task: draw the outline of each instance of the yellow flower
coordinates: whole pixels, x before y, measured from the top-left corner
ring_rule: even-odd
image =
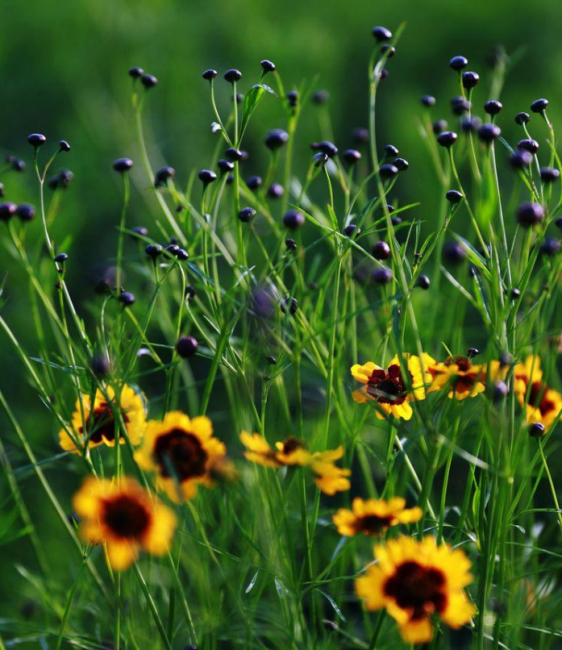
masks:
[[[558,417],[562,407],[562,395],[557,391],[549,387],[543,380],[543,374],[539,357],[535,356],[528,356],[525,361],[517,364],[514,369],[514,391],[519,403],[526,410],[526,419],[529,424],[536,423],[542,423],[547,430]]]
[[[355,364],[351,369],[352,377],[365,385],[353,393],[353,398],[359,403],[374,401],[378,406],[376,413],[380,420],[384,418],[383,413],[407,420],[411,418],[413,413],[410,402],[426,399],[426,385],[431,384],[432,377],[429,373],[429,367],[435,363],[434,359],[424,353],[421,359],[417,356],[404,353],[401,361],[397,354],[385,370],[372,362],[368,362],[363,365]],[[404,377],[404,368],[408,374],[408,382]]]
[[[148,421],[144,443],[134,456],[142,470],[156,471],[158,476],[157,487],[165,491],[171,499],[177,502],[195,497],[198,485],[212,486],[215,471],[225,459],[226,449],[223,443],[213,436],[212,422],[206,416],[200,416],[192,419],[178,411],[167,413],[163,421]]]
[[[296,465],[305,466],[310,464],[311,454],[306,450],[303,442],[291,437],[282,442],[277,442],[274,450],[261,435],[257,433],[251,434],[243,430],[240,436],[241,441],[247,450],[244,455],[246,459],[266,467],[281,467],[285,465]]]
[[[405,509],[406,500],[398,496],[387,501],[375,499],[364,500],[359,498],[353,500],[351,510],[343,508],[338,510],[332,518],[341,536],[354,536],[360,534],[378,536],[385,532],[390,527],[402,523],[407,524],[419,521],[424,513],[418,506],[411,509]]]
[[[66,451],[81,453],[83,445],[91,448],[104,444],[111,447],[115,446],[115,432],[116,424],[113,410],[115,402],[115,392],[111,386],[106,387],[107,398],[98,388],[96,392],[93,404],[89,395],[82,394],[77,401],[72,418],[71,427],[74,437],[80,444],[78,449],[67,430],[61,429],[59,433],[60,446]],[[131,444],[136,445],[140,443],[144,435],[146,424],[146,411],[144,397],[126,384],[121,388],[119,406],[128,436]],[[120,444],[126,443],[124,435],[120,431]]]
[[[108,557],[112,568],[119,571],[127,568],[138,558],[141,548],[153,555],[162,556],[169,550],[176,525],[176,516],[171,510],[152,497],[132,479],[124,478],[120,483],[92,478],[88,478],[72,500],[74,509],[81,519],[81,535],[86,542],[93,544],[106,543]]]
[[[369,566],[365,575],[356,580],[357,595],[364,600],[366,608],[373,611],[385,608],[398,624],[405,642],[411,644],[429,643],[433,636],[432,616],[437,616],[447,625],[456,629],[469,622],[475,612],[475,608],[465,595],[464,588],[473,581],[470,572],[471,563],[462,550],[452,550],[445,543],[438,546],[433,536],[417,541],[409,537],[401,537],[375,547],[376,564]]]
[[[435,363],[428,368],[433,380],[432,384],[428,392],[436,391],[445,388],[449,389],[448,397],[463,400],[470,397],[474,397],[485,390],[486,372],[486,366],[474,365],[468,357],[459,356],[455,357],[450,356],[444,362]],[[493,374],[497,375],[498,371],[496,367]]]
[[[256,433],[252,434],[242,430],[240,438],[247,450],[244,454],[247,460],[271,468],[278,468],[284,466],[300,466],[309,468],[313,472],[315,484],[326,494],[332,495],[339,491],[350,489],[350,483],[347,477],[351,474],[350,470],[339,468],[333,462],[343,457],[343,447],[328,451],[311,453],[305,447],[303,442],[291,437],[282,442],[277,442],[274,450],[261,435]]]

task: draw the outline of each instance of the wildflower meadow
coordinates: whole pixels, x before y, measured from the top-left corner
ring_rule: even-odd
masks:
[[[0,541],[10,578],[1,578],[0,649],[208,650],[465,649],[554,650],[562,647],[562,482],[558,474],[562,410],[560,282],[562,210],[557,128],[547,97],[528,96],[524,105],[503,105],[502,94],[520,58],[497,48],[488,67],[473,64],[459,37],[456,54],[430,63],[447,79],[448,94],[415,96],[416,142],[436,205],[429,208],[408,189],[417,172],[400,140],[400,125],[392,122],[393,103],[379,104],[392,91],[393,66],[413,26],[391,23],[354,34],[364,58],[357,62],[364,87],[363,123],[339,134],[331,119],[331,95],[317,82],[264,58],[243,69],[205,69],[188,80],[207,97],[199,109],[206,124],[194,167],[163,159],[157,135],[174,128],[159,118],[159,102],[173,101],[173,81],[137,66],[117,71],[128,99],[118,108],[131,146],[104,162],[104,182],[84,202],[109,192],[115,207],[96,235],[110,242],[93,275],[80,260],[80,213],[68,198],[81,191],[71,164],[81,142],[66,134],[32,132],[5,155],[0,171],[0,245],[20,283],[14,292],[10,272],[1,277],[0,340],[6,356],[0,393]],[[262,122],[263,110],[275,111],[275,126]],[[248,137],[258,142],[260,154],[247,150]]]

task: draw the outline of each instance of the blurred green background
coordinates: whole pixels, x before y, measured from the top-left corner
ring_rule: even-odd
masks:
[[[373,46],[371,26],[381,24],[394,30],[403,20],[407,25],[395,58],[389,64],[391,75],[382,87],[379,117],[382,144],[392,141],[412,166],[400,188],[402,201],[421,201],[417,214],[430,221],[438,203],[434,175],[418,132],[419,96],[429,92],[439,99],[434,115],[451,119],[448,101],[458,91],[456,77],[446,64],[451,56],[463,53],[483,79],[473,99],[477,114],[488,95],[487,60],[497,44],[520,55],[508,77],[503,100],[506,108],[497,121],[509,138],[520,137],[512,117],[542,95],[551,101],[550,115],[555,124],[562,117],[561,46],[562,3],[558,0],[473,0],[466,2],[435,0],[352,0],[217,1],[175,0],[2,0],[0,34],[0,155],[13,154],[28,161],[25,174],[6,173],[2,178],[8,200],[39,203],[26,135],[40,131],[50,140],[42,156],[62,137],[70,142],[73,150],[55,163],[73,170],[75,179],[66,193],[52,232],[57,242],[71,236],[69,282],[78,302],[90,300],[92,279],[105,262],[114,255],[122,189],[110,163],[119,156],[129,156],[138,162],[131,176],[135,185],[129,224],[150,224],[150,197],[138,157],[130,101],[131,83],[126,70],[136,64],[158,77],[160,85],[150,93],[148,112],[150,148],[154,166],[165,163],[176,168],[180,182],[185,183],[191,170],[209,166],[215,141],[209,129],[213,119],[206,82],[201,79],[203,69],[237,67],[243,71],[242,92],[259,79],[261,58],[273,59],[288,89],[319,74],[317,88],[328,89],[336,144],[342,148],[352,145],[351,131],[367,123],[367,61]],[[56,424],[50,421],[25,379],[23,370],[4,337],[0,337],[4,371],[0,373],[0,385],[36,445],[39,459],[56,455]],[[29,315],[25,285],[5,251],[0,256],[0,276],[7,274],[5,317],[24,343]],[[248,134],[251,157],[244,174],[263,172],[262,138],[270,127],[285,125],[281,107],[268,97]],[[295,150],[305,165],[310,158],[309,143],[320,135],[311,106]],[[11,430],[2,415],[0,432],[16,468],[26,463],[14,444]],[[12,544],[0,564],[0,575],[10,576],[17,554]],[[230,89],[220,78],[217,83],[220,106],[227,103]],[[24,494],[30,498],[38,487],[33,479],[24,483]],[[0,602],[13,598],[3,577]],[[546,131],[537,119],[531,126],[541,138]],[[25,603],[24,593],[15,598],[19,607]]]

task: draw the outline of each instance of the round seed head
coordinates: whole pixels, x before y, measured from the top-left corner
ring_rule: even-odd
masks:
[[[385,285],[392,281],[393,276],[391,271],[389,268],[382,266],[384,267],[376,267],[372,272],[371,276],[374,283],[380,285]]]
[[[218,74],[216,70],[212,69],[206,69],[202,74],[202,78],[208,81],[212,81],[213,79],[217,77]]]
[[[353,165],[358,162],[361,158],[361,153],[354,149],[348,149],[343,152],[342,157],[344,161],[350,165]]]
[[[14,203],[9,202],[5,202],[0,204],[0,221],[6,222],[10,220],[16,213],[17,207]]]
[[[188,358],[193,356],[197,353],[198,347],[198,342],[196,338],[192,336],[183,336],[178,339],[175,348],[178,355],[183,358]]]
[[[153,75],[146,73],[144,73],[141,78],[141,82],[145,89],[150,89],[154,87],[158,84],[158,79]]]
[[[501,130],[496,124],[490,123],[486,123],[481,126],[478,130],[478,136],[481,141],[487,143],[491,143],[501,135]]]
[[[297,300],[293,297],[286,297],[281,303],[281,310],[286,314],[294,315],[298,310],[298,304]]]
[[[146,237],[147,236],[149,231],[146,227],[141,226],[137,226],[133,228],[132,227],[132,231],[138,235],[142,237]]]
[[[436,98],[430,95],[423,95],[420,100],[422,105],[429,108],[434,106],[436,103]]]
[[[139,78],[144,74],[144,70],[140,67],[136,66],[135,67],[131,67],[128,72],[129,76],[130,76],[134,79],[138,79]]]
[[[289,210],[284,214],[283,219],[283,223],[285,227],[291,230],[294,230],[300,227],[305,223],[305,219],[304,215],[300,212],[295,210]]]
[[[399,152],[398,148],[391,144],[387,144],[385,147],[385,152],[387,156],[391,156],[394,157],[398,156]]]
[[[122,304],[127,307],[133,305],[136,299],[134,294],[130,292],[124,291],[120,294],[119,299]]]
[[[154,187],[161,187],[167,185],[168,181],[174,178],[176,173],[175,169],[170,166],[166,166],[157,170],[155,174],[154,183]]]
[[[522,140],[517,144],[517,148],[528,152],[533,155],[537,153],[539,149],[539,143],[533,139],[528,138]]]
[[[380,42],[389,41],[392,37],[392,32],[386,28],[381,26],[377,26],[372,29],[372,34],[375,39]]]
[[[520,150],[515,152],[510,158],[511,165],[516,169],[522,169],[526,168],[530,166],[533,160],[533,156],[529,152],[524,150]]]
[[[287,93],[286,98],[289,106],[293,108],[297,106],[298,102],[298,95],[297,91],[291,91]]]
[[[536,422],[529,425],[528,429],[528,433],[530,437],[537,438],[541,438],[545,433],[545,427],[541,422]]]
[[[455,56],[449,61],[449,65],[452,69],[456,71],[460,71],[467,67],[469,61],[463,56]]]
[[[461,96],[455,96],[450,100],[451,109],[454,114],[459,116],[470,111],[471,109],[471,103],[465,98]]]
[[[549,103],[547,99],[542,98],[534,101],[531,105],[531,111],[535,113],[540,113],[546,111],[547,107],[548,107]]]
[[[20,204],[16,209],[15,214],[21,221],[26,222],[32,221],[35,217],[36,213],[34,206],[30,204]]]
[[[482,122],[479,117],[475,116],[464,116],[461,121],[461,128],[463,132],[468,133],[474,132],[478,130],[482,124]]]
[[[381,48],[380,50],[381,54],[386,55],[388,59],[394,58],[396,51],[395,47],[394,47],[389,44],[384,44]]]
[[[224,73],[224,77],[227,82],[232,83],[238,82],[242,77],[242,73],[239,70],[235,69],[229,69]]]
[[[545,183],[551,183],[557,181],[560,177],[560,173],[558,169],[545,167],[540,169],[541,180]]]
[[[327,155],[323,152],[319,152],[313,156],[313,165],[318,168],[322,167],[327,163],[329,159]]]
[[[443,248],[443,259],[445,262],[455,266],[462,264],[466,260],[468,255],[466,250],[460,243],[455,240],[450,240],[446,242]]]
[[[65,140],[60,140],[59,143],[59,148],[61,152],[70,152],[71,148],[70,144]]]
[[[462,81],[463,87],[467,89],[471,89],[475,87],[479,82],[479,76],[476,72],[468,71],[467,72],[463,72],[462,77]]]
[[[379,171],[380,177],[386,180],[394,178],[399,172],[399,169],[395,165],[391,164],[384,164],[380,166]]]
[[[289,136],[285,130],[281,129],[272,129],[267,135],[264,141],[267,148],[271,150],[276,150],[284,146],[288,142]]]
[[[217,165],[219,169],[223,174],[225,173],[232,172],[234,169],[234,164],[231,162],[225,159],[220,159],[217,164]]]
[[[490,100],[485,103],[484,108],[485,112],[493,116],[499,114],[503,108],[503,104],[497,100]]]
[[[430,286],[430,279],[425,275],[420,275],[418,279],[418,285],[421,289],[426,290],[428,290]]]
[[[123,173],[127,172],[131,170],[134,164],[132,160],[128,158],[119,158],[113,162],[113,169],[119,173]]]
[[[261,177],[256,175],[255,175],[248,177],[245,182],[249,190],[255,191],[258,190],[261,186],[263,182]]]
[[[215,172],[211,170],[202,170],[198,173],[198,177],[201,181],[205,187],[213,182],[218,178]]]
[[[276,68],[275,64],[272,61],[265,59],[261,61],[261,65],[263,72],[264,75],[270,72],[275,72]]]
[[[438,135],[446,131],[448,124],[446,120],[442,119],[435,121],[432,126],[432,131],[433,129],[434,134]]]
[[[256,211],[250,207],[245,207],[239,211],[238,216],[239,220],[244,223],[247,223],[253,220],[256,215]]]
[[[529,123],[530,119],[531,119],[528,113],[524,112],[519,112],[515,117],[515,122],[519,125],[524,125],[528,123]]]
[[[59,253],[54,257],[54,261],[61,264],[67,261],[68,259],[68,255],[65,253]]]
[[[353,130],[352,136],[355,143],[361,144],[365,144],[369,142],[369,130],[365,128],[357,128]]]
[[[243,157],[243,152],[235,148],[228,148],[225,152],[225,157],[229,160],[235,162],[241,161]]]
[[[155,259],[162,254],[162,246],[158,244],[150,244],[145,247],[145,252],[150,258]]]
[[[361,232],[361,229],[357,227],[358,226],[354,224],[350,224],[345,227],[344,232],[345,235],[350,238],[358,236]]]
[[[463,198],[464,198],[462,193],[456,190],[449,190],[446,194],[446,199],[452,204],[456,204],[463,200]]]
[[[534,227],[543,221],[545,214],[544,209],[540,204],[529,202],[525,202],[520,205],[516,214],[518,223],[524,228]]]
[[[389,246],[386,242],[382,241],[378,241],[372,246],[371,250],[373,257],[377,260],[381,261],[389,259],[391,255],[391,250]]]
[[[402,172],[408,170],[409,166],[409,163],[403,158],[395,158],[392,163],[396,168],[397,166],[398,170]]]
[[[329,102],[330,96],[329,92],[325,90],[320,90],[313,93],[312,98],[312,102],[317,105],[323,105]]]
[[[176,254],[177,259],[181,261],[185,261],[189,258],[189,254],[183,248],[179,248]]]
[[[338,152],[338,148],[332,143],[328,141],[321,141],[319,142],[311,143],[310,147],[312,150],[319,151],[325,154],[330,158],[332,158],[336,156]]]
[[[437,138],[437,142],[442,146],[446,148],[452,147],[456,141],[457,141],[458,137],[456,133],[451,131],[445,131],[440,133]]]
[[[29,144],[33,146],[36,149],[42,146],[46,143],[46,137],[42,134],[37,133],[33,133],[28,136],[28,140]]]
[[[106,378],[111,375],[112,369],[112,365],[110,360],[107,354],[95,354],[90,360],[90,368],[93,373],[97,378],[102,379]]]
[[[559,240],[555,238],[551,237],[547,237],[542,244],[540,248],[541,253],[550,257],[555,255],[559,253],[561,248],[561,244]]]
[[[278,183],[272,183],[268,189],[267,196],[272,199],[278,199],[282,197],[284,193],[284,188]]]
[[[296,250],[297,248],[297,244],[295,240],[291,238],[287,238],[285,241],[285,244],[288,250]]]

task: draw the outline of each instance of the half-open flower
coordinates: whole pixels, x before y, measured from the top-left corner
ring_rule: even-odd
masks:
[[[299,466],[308,468],[313,472],[315,482],[322,492],[331,495],[350,488],[350,483],[347,477],[351,474],[350,470],[337,467],[334,462],[343,456],[343,447],[339,447],[335,450],[311,453],[306,447],[304,442],[291,437],[282,442],[277,442],[273,449],[260,434],[242,431],[240,438],[247,450],[245,456],[247,460],[271,468],[277,468],[285,466]]]
[[[209,418],[202,416],[191,419],[180,411],[167,413],[163,421],[148,421],[144,443],[134,456],[141,468],[147,471],[156,471],[158,476],[157,487],[166,491],[169,497],[176,502],[193,498],[200,484],[209,487],[213,485],[213,469],[223,461],[226,455],[226,449],[223,443],[213,436],[212,424]]]
[[[373,536],[379,536],[393,525],[415,523],[421,519],[423,512],[418,506],[410,509],[405,508],[406,500],[400,497],[394,497],[389,500],[377,499],[364,500],[358,497],[353,500],[351,509],[342,508],[337,511],[333,519],[339,533],[344,536],[368,535]]]
[[[106,544],[109,562],[114,570],[123,570],[129,567],[137,558],[142,549],[153,555],[162,556],[169,550],[176,525],[176,516],[172,511],[150,495],[132,479],[123,478],[120,482],[88,478],[73,498],[73,508],[82,520],[80,527],[82,538],[90,544]]]
[[[514,391],[520,405],[525,409],[528,424],[541,423],[547,429],[556,421],[562,409],[562,395],[557,391],[549,387],[543,380],[543,373],[539,357],[530,355],[522,362],[515,365],[514,372]]]
[[[379,418],[383,419],[385,414],[408,420],[412,417],[411,402],[425,399],[427,386],[431,384],[432,379],[428,368],[436,363],[428,354],[423,354],[421,358],[417,356],[404,353],[401,360],[397,354],[391,361],[386,370],[372,362],[368,362],[363,365],[355,364],[351,369],[352,377],[365,385],[353,393],[353,398],[359,403],[364,403],[372,401],[378,405],[376,413]]]
[[[145,401],[142,395],[129,386],[125,385],[119,391],[119,400],[118,409],[121,415],[117,417],[115,412],[117,398],[114,390],[111,386],[107,386],[104,393],[98,389],[92,402],[90,395],[81,394],[76,403],[69,432],[64,428],[59,431],[59,439],[61,447],[66,451],[81,453],[84,448],[91,448],[104,444],[111,447],[115,446],[116,434],[118,430],[121,445],[126,442],[124,433],[120,427],[120,416],[131,444],[136,445],[141,442],[146,428],[146,408]]]
[[[433,636],[432,617],[436,616],[445,624],[456,629],[469,622],[476,609],[464,594],[464,588],[473,580],[470,571],[471,563],[462,550],[451,550],[447,544],[438,545],[432,536],[419,541],[409,537],[401,537],[375,547],[376,564],[369,566],[365,575],[356,580],[357,595],[364,600],[367,609],[372,610],[386,609],[399,625],[403,639],[410,644],[429,643]]]

